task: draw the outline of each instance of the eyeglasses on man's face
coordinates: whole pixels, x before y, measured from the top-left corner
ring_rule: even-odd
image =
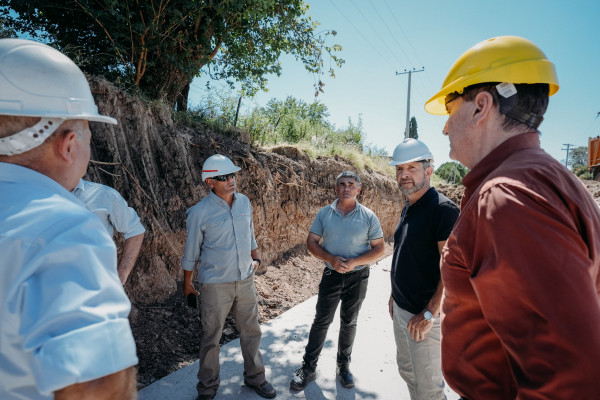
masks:
[[[235,173],[232,173],[228,174],[215,176],[210,179],[213,179],[221,182],[225,182],[228,181],[229,178],[234,179],[235,177]]]

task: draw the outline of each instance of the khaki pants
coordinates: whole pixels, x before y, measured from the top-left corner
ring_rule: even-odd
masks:
[[[397,349],[397,363],[400,374],[408,386],[411,400],[447,400],[444,391],[444,382],[441,367],[440,320],[436,318],[433,326],[422,342],[417,342],[413,339],[408,330],[408,322],[415,315],[401,308],[393,301],[393,321],[394,333]]]
[[[258,319],[257,293],[254,284],[254,274],[244,280],[235,282],[211,284],[201,284],[199,289],[201,302],[200,307],[201,321],[203,332],[199,355],[199,365],[197,391],[199,395],[214,395],[220,383],[220,364],[219,360],[220,348],[219,344],[226,317],[232,307],[237,329],[240,334],[240,342],[244,364],[244,378],[249,383],[257,386],[265,382],[265,370],[262,356],[259,350],[261,331]]]

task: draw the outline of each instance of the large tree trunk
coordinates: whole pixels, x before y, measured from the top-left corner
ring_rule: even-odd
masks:
[[[194,76],[186,73],[176,66],[161,61],[157,61],[158,66],[146,73],[138,85],[140,89],[148,98],[160,100],[174,109],[181,104],[182,107],[185,103],[185,108],[176,108],[182,111],[187,110],[187,99],[189,92],[189,86]]]
[[[188,109],[188,103],[190,87],[190,83],[189,83],[185,85],[177,99],[176,104],[176,110],[179,111],[187,111]]]
[[[250,197],[253,207],[256,236],[262,253],[263,262],[268,264],[290,249],[305,242],[312,220],[319,209],[335,199],[334,187],[335,177],[344,169],[355,169],[340,157],[311,160],[307,155],[293,147],[285,146],[266,151],[238,141],[236,130],[223,134],[202,129],[196,130],[175,126],[171,118],[171,109],[149,108],[139,99],[125,94],[104,81],[92,80],[92,88],[102,113],[115,117],[120,122],[117,126],[91,122],[92,138],[92,159],[108,164],[90,163],[87,178],[113,187],[119,191],[140,216],[147,230],[141,253],[126,285],[126,290],[134,303],[148,303],[161,301],[175,293],[182,278],[180,263],[186,238],[185,224],[186,210],[208,194],[208,188],[201,181],[201,165],[207,157],[216,153],[224,154],[242,169],[239,174],[239,191]],[[359,201],[374,210],[380,219],[386,237],[391,237],[398,218],[398,192],[394,181],[378,173],[368,170],[361,173],[363,187]]]

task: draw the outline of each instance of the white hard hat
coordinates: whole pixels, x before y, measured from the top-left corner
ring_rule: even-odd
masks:
[[[41,121],[35,125],[0,141],[0,154],[19,154],[40,145],[65,120],[76,119],[117,124],[114,118],[99,114],[86,77],[73,61],[57,50],[44,44],[24,39],[0,39],[0,115],[42,117]]]
[[[390,165],[396,165],[425,160],[433,160],[433,156],[428,147],[422,142],[413,138],[406,138],[395,148]]]
[[[237,172],[242,168],[235,166],[229,158],[219,154],[216,154],[206,159],[203,165],[202,172],[202,180],[204,181],[215,176],[224,175]]]

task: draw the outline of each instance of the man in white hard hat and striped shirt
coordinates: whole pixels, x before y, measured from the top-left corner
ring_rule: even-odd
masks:
[[[219,344],[226,317],[232,308],[240,335],[240,344],[244,361],[244,383],[263,398],[274,398],[277,392],[266,379],[263,359],[259,349],[261,330],[258,321],[258,301],[254,281],[254,273],[260,274],[266,272],[266,265],[261,268],[260,254],[255,237],[252,211],[249,199],[237,191],[236,172],[240,170],[228,157],[217,154],[208,158],[203,165],[202,178],[211,189],[209,195],[187,211],[187,234],[182,266],[184,270],[184,293],[186,297],[200,294],[200,312],[203,331],[200,349],[197,391],[199,400],[211,399],[215,396],[220,383]],[[197,265],[199,292],[194,287],[191,277]]]
[[[33,41],[17,39],[0,39],[0,194],[0,349],[0,399],[132,399],[136,397],[135,365],[137,361],[134,341],[128,321],[130,304],[117,274],[115,245],[99,220],[71,192],[86,171],[90,155],[90,133],[88,121],[116,124],[116,119],[99,114],[85,76],[71,60],[53,48]]]

